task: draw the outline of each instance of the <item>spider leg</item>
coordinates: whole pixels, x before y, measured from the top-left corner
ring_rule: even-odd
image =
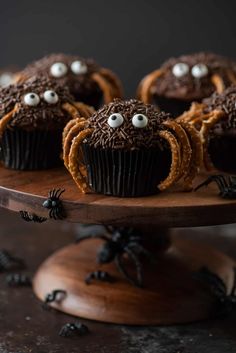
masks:
[[[65,192],[65,189],[58,189],[55,195],[57,198],[61,198],[60,197],[62,194],[63,193]]]
[[[53,189],[49,191],[48,197],[50,198],[54,197],[55,189]]]
[[[203,182],[197,186],[194,190],[195,191],[196,191],[202,187],[204,186],[208,186],[211,182],[215,181],[221,193],[224,189],[225,185],[224,178],[222,181],[222,176],[218,175],[213,175],[208,178]]]
[[[218,298],[220,298],[226,296],[226,292],[227,292],[226,286],[224,282],[219,276],[212,272],[208,269],[208,268],[204,267],[198,272],[197,277],[205,281],[210,287],[210,288]]]
[[[130,242],[128,246],[127,247],[132,249],[133,248],[134,250],[138,250],[139,254],[143,254],[146,258],[155,263],[157,262],[152,253],[146,249],[140,244],[138,244],[134,242]]]
[[[137,286],[141,287],[143,282],[142,270],[142,266],[140,261],[138,257],[133,250],[128,247],[126,247],[125,250],[129,257],[134,263],[136,267],[137,280],[133,281],[135,282]]]
[[[122,261],[122,255],[117,255],[115,258],[115,263],[120,273],[133,285],[137,286],[137,285],[136,281],[131,278],[128,273],[125,269],[123,264]]]

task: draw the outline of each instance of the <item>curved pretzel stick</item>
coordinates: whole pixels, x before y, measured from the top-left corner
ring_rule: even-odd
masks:
[[[209,171],[215,169],[214,166],[211,161],[208,152],[208,141],[209,133],[211,129],[216,123],[222,119],[222,118],[227,117],[225,113],[219,110],[215,110],[211,112],[211,116],[208,120],[204,120],[202,121],[202,125],[200,131],[200,135],[202,140],[203,148],[203,159],[205,168]]]
[[[81,102],[74,102],[74,104],[73,104],[77,109],[81,116],[85,117],[83,118],[88,118],[95,112],[94,108],[85,104]]]
[[[176,136],[181,148],[181,164],[179,170],[179,174],[177,178],[176,179],[177,182],[180,178],[185,177],[188,172],[191,160],[192,153],[192,149],[190,144],[189,139],[183,127],[175,121],[171,120],[167,120],[162,124],[168,127],[169,129],[173,130]]]
[[[99,72],[110,84],[112,86],[113,92],[113,98],[122,98],[123,96],[123,88],[121,82],[117,76],[110,70],[105,68],[101,68]]]
[[[201,137],[200,133],[195,128],[195,127],[184,121],[180,121],[179,123],[180,123],[187,133],[190,139],[191,146],[192,150],[192,155],[188,173],[184,179],[184,188],[186,191],[192,189],[192,184],[193,180],[196,176],[198,173],[203,162],[203,149]]]
[[[191,122],[193,120],[202,116],[202,112],[204,105],[205,104],[194,102],[191,105],[190,109],[179,116],[176,119],[177,122],[183,121],[187,122]]]
[[[161,69],[159,69],[152,72],[143,78],[138,87],[137,91],[137,95],[138,99],[139,99],[145,103],[148,104],[152,102],[152,96],[150,88],[154,84],[157,79],[165,73],[165,70]]]
[[[65,103],[62,105],[62,109],[66,111],[73,119],[78,118],[80,115],[80,113],[75,106],[69,103]]]
[[[79,132],[84,129],[86,124],[86,119],[85,121],[81,121],[71,127],[71,129],[70,129],[65,137],[63,148],[63,157],[64,163],[67,169],[68,169],[69,163],[69,153],[71,146],[72,141],[76,135],[78,135]]]
[[[86,129],[82,131],[73,139],[69,155],[69,165],[68,169],[72,176],[78,187],[82,193],[85,193],[90,191],[90,189],[88,185],[87,178],[81,173],[78,161],[78,156],[80,147],[82,142],[87,136],[91,135],[93,130],[91,129]]]
[[[214,86],[215,86],[217,93],[222,93],[225,89],[225,85],[222,78],[219,75],[215,74],[213,76],[212,74],[211,81]]]
[[[235,86],[236,84],[236,73],[234,71],[228,70],[227,71],[227,75],[229,79],[229,81],[233,83]]]
[[[71,120],[70,120],[64,128],[62,136],[62,145],[64,146],[65,139],[68,133],[73,126],[82,121],[86,121],[85,120],[84,118],[76,118]]]
[[[172,161],[169,174],[166,179],[159,184],[158,187],[159,190],[164,190],[171,186],[175,181],[177,178],[179,174],[180,158],[180,152],[179,145],[176,139],[172,133],[166,130],[162,131],[159,131],[159,136],[166,140],[170,146],[172,155]]]
[[[103,75],[98,72],[99,73],[93,73],[92,76],[93,79],[98,85],[99,86],[103,93],[104,103],[108,103],[112,101],[114,97],[112,86],[107,79],[104,78]]]
[[[8,124],[12,118],[15,113],[16,113],[19,108],[19,104],[16,104],[13,110],[12,110],[2,117],[0,121],[0,138],[2,138],[4,132]]]

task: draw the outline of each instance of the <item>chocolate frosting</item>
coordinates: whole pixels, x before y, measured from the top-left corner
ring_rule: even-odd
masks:
[[[236,63],[225,57],[213,53],[202,52],[190,55],[184,55],[177,58],[172,58],[165,62],[160,68],[166,72],[156,80],[156,84],[152,88],[152,93],[155,95],[164,96],[167,98],[174,98],[187,101],[200,100],[211,95],[215,91],[215,87],[211,81],[211,76],[214,74],[218,74],[223,80],[226,87],[230,85],[231,83],[227,74],[227,71],[231,71],[236,72]],[[208,75],[201,78],[196,78],[191,75],[191,68],[197,64],[205,64],[208,69]],[[173,75],[172,70],[173,66],[178,63],[186,63],[189,67],[189,73],[183,76],[178,78]]]
[[[228,88],[221,94],[215,93],[210,97],[203,100],[203,102],[205,105],[204,112],[209,112],[215,110],[219,110],[224,112],[225,114],[225,120],[223,117],[221,120],[218,124],[216,124],[214,128],[215,132],[221,133],[220,132],[220,130],[236,129],[236,86],[232,86]]]
[[[162,129],[161,125],[164,120],[170,118],[169,114],[163,112],[159,112],[157,108],[152,105],[148,105],[134,99],[124,101],[116,98],[114,101],[104,106],[91,117],[88,122],[88,126],[94,130],[91,136],[86,142],[95,147],[122,149],[129,149],[149,148],[157,146],[162,146],[164,141],[158,136],[158,131]],[[109,127],[108,120],[109,116],[114,113],[120,113],[123,117],[124,120],[122,125],[116,128]],[[136,114],[144,114],[148,119],[147,127],[142,128],[137,128],[132,123],[132,117]]]
[[[60,62],[66,65],[68,70],[65,76],[55,79],[63,86],[65,85],[69,87],[70,92],[76,100],[81,100],[80,95],[85,96],[96,94],[102,94],[102,93],[97,83],[91,78],[91,74],[98,71],[100,67],[91,59],[85,59],[78,56],[69,55],[61,54],[51,54],[40,59],[30,64],[20,73],[25,77],[29,77],[40,74],[50,78],[53,78],[50,72],[50,69],[53,64]],[[80,61],[87,66],[87,72],[84,74],[77,74],[73,73],[71,69],[71,64],[75,61]]]
[[[21,128],[25,130],[30,130],[37,129],[42,130],[49,129],[62,129],[67,122],[71,119],[70,115],[62,109],[63,102],[73,103],[73,98],[69,93],[68,88],[60,86],[57,81],[46,78],[46,77],[39,76],[37,77],[33,77],[22,84],[11,85],[0,90],[0,118],[2,118],[15,107],[16,102],[19,104],[19,109],[13,116],[8,125],[11,128]],[[40,98],[40,103],[36,106],[30,106],[25,104],[24,97],[27,93],[36,93]],[[56,92],[59,98],[57,104],[50,104],[45,101],[43,97],[44,92],[48,90],[52,90]]]

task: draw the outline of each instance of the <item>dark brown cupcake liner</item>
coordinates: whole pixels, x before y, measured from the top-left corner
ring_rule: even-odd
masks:
[[[6,129],[1,140],[1,159],[5,166],[8,168],[20,170],[35,170],[46,169],[58,166],[62,164],[60,157],[60,155],[62,148],[62,130],[50,131],[42,131],[38,130],[32,131],[26,131],[18,129]]]
[[[179,99],[169,98],[164,97],[155,95],[153,98],[154,103],[159,107],[161,111],[164,111],[171,114],[173,116],[171,117],[176,117],[180,115],[184,112],[188,110],[190,108],[192,101],[184,101]]]
[[[210,158],[215,168],[219,170],[220,171],[236,174],[236,153],[235,155],[236,147],[236,136],[227,134],[226,135],[218,136],[217,135],[211,138],[209,142],[208,148],[208,152],[210,156]]]
[[[158,148],[128,151],[118,149],[114,150],[110,149],[95,148],[85,143],[83,146],[84,161],[87,169],[88,177],[88,182],[92,190],[98,193],[115,196],[124,197],[134,197],[150,195],[158,193],[158,184],[168,175],[171,162],[171,154],[168,149],[162,150]]]

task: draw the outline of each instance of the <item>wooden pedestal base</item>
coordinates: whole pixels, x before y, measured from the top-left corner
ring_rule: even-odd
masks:
[[[96,252],[102,241],[96,239],[91,239],[75,245],[70,245],[54,254],[42,264],[34,278],[34,291],[42,301],[48,293],[55,289],[63,289],[67,291],[67,297],[60,303],[55,303],[51,305],[57,309],[75,316],[107,322],[139,325],[168,324],[185,323],[208,318],[212,312],[215,302],[215,298],[202,283],[193,276],[194,272],[205,266],[223,279],[229,292],[233,285],[234,275],[233,271],[234,263],[230,258],[207,246],[183,240],[173,239],[171,245],[166,252],[157,254],[157,264],[144,264],[144,288],[136,288],[126,281],[118,271],[114,263],[100,266],[96,263]],[[84,279],[88,273],[98,269],[105,270],[115,277],[115,283],[109,283],[94,281],[89,286],[85,284]]]

